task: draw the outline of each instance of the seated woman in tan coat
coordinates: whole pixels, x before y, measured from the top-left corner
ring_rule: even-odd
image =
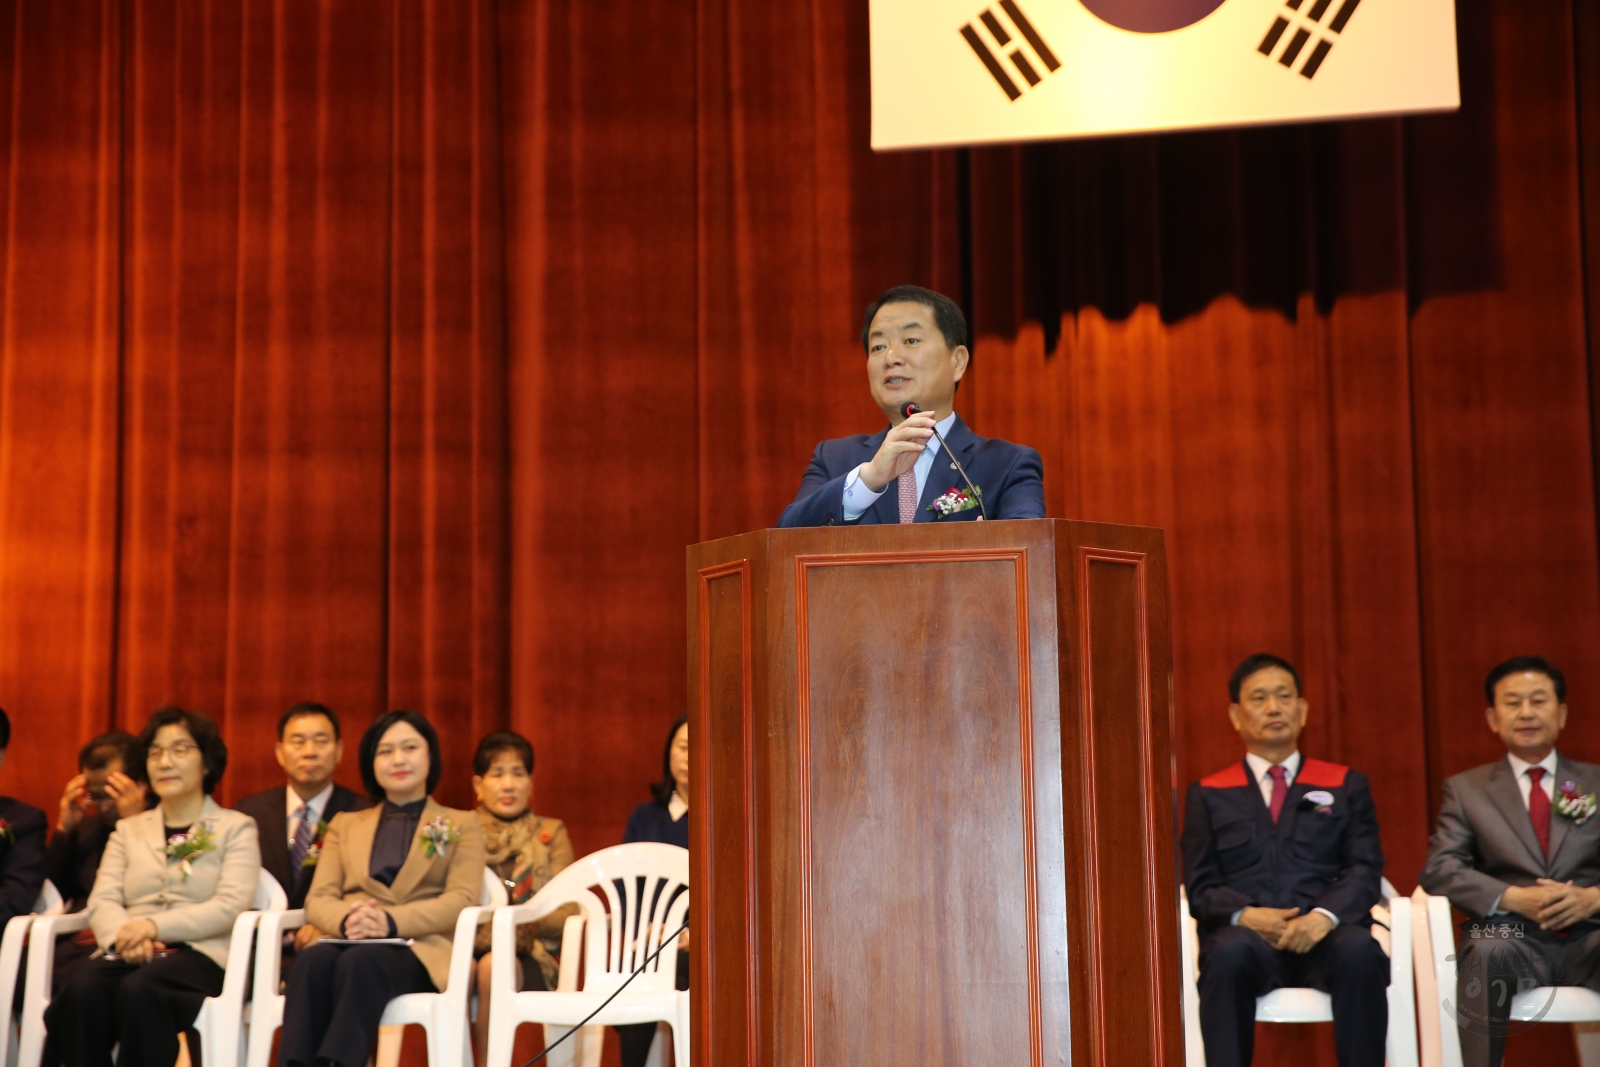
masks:
[[[279,1065],[362,1067],[373,1050],[383,1010],[392,998],[410,993],[443,991],[447,980],[455,923],[462,909],[478,903],[484,879],[484,845],[475,814],[446,808],[430,798],[441,774],[439,741],[432,725],[416,711],[395,711],[378,718],[362,737],[359,754],[363,781],[378,807],[337,815],[326,832],[306,906],[308,920],[328,937],[355,940],[410,939],[412,944],[316,944],[301,953],[289,977],[279,1057]]]
[[[172,1064],[178,1056],[178,1033],[191,1027],[205,998],[221,994],[233,923],[251,905],[259,878],[260,860],[256,822],[248,816],[219,807],[210,796],[227,765],[227,751],[213,722],[205,716],[170,707],[155,711],[138,740],[136,758],[143,760],[158,807],[119,820],[105,847],[87,909],[99,952],[77,969],[44,1014],[48,1038],[44,1063],[76,1067],[107,1067],[116,1044],[120,1043],[119,1064]]]

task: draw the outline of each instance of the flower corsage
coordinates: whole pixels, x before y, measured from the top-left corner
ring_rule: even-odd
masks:
[[[461,835],[451,820],[444,816],[438,816],[422,828],[421,833],[424,840],[424,853],[429,859],[440,855],[451,845],[461,840]]]
[[[1597,797],[1595,792],[1581,793],[1574,782],[1568,781],[1560,785],[1554,806],[1556,812],[1572,821],[1574,825],[1582,825],[1595,813],[1597,806]]]
[[[184,834],[169,838],[164,850],[167,857],[180,860],[182,877],[187,880],[192,872],[192,859],[216,847],[209,822],[202,822],[197,824]]]
[[[15,844],[15,834],[8,820],[0,819],[0,843],[10,846]]]
[[[982,494],[981,486],[974,485],[972,494],[961,488],[953,488],[934,500],[927,508],[941,517],[977,508]]]
[[[305,870],[315,868],[320,859],[324,838],[329,828],[330,822],[326,819],[320,819],[314,830],[314,839],[301,862],[300,869]]]

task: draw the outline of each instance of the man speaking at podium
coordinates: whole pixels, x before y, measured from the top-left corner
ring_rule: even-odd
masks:
[[[868,307],[861,334],[871,395],[892,425],[873,435],[858,435],[822,441],[816,448],[796,498],[779,519],[779,527],[1043,518],[1042,462],[1034,449],[974,434],[953,411],[954,394],[969,362],[966,320],[959,307],[944,295],[920,287],[902,284],[887,291]]]

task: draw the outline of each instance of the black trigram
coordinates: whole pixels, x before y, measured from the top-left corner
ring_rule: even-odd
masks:
[[[1333,40],[1343,31],[1361,0],[1342,0],[1336,12],[1324,27],[1321,22],[1335,0],[1311,0],[1307,11],[1299,12],[1307,0],[1285,0],[1285,7],[1291,12],[1299,13],[1298,20],[1282,15],[1277,16],[1256,50],[1266,56],[1272,56],[1292,24],[1299,22],[1276,61],[1284,67],[1292,69],[1312,37],[1318,36],[1317,42],[1298,71],[1305,79],[1313,78],[1333,47]]]
[[[1011,101],[1018,100],[1023,91],[997,56],[996,51],[1004,55],[1030,87],[1039,85],[1043,77],[1058,70],[1062,64],[1014,0],[1000,0],[1000,7],[1010,24],[1010,30],[990,7],[980,13],[978,20],[987,34],[987,38],[970,22],[961,27],[960,32],[978,58]],[[1032,60],[1023,46],[1024,41],[1033,52]],[[1035,60],[1046,69],[1042,76]]]

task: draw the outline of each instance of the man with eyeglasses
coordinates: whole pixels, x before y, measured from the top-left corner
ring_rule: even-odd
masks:
[[[255,818],[259,828],[262,864],[280,882],[288,896],[290,909],[302,908],[315,872],[323,832],[336,814],[371,807],[370,800],[332,781],[343,754],[340,721],[333,710],[319,703],[303,702],[288,708],[280,718],[274,754],[287,779],[285,784],[242,798],[234,808]],[[319,939],[319,930],[309,924],[299,928],[294,935],[294,949],[302,949]]]

